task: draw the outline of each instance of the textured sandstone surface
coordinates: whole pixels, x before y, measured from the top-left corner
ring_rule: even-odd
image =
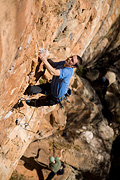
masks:
[[[52,134],[53,126],[52,122],[55,122],[54,132],[65,130],[66,137],[71,143],[80,134],[79,129],[76,129],[76,123],[78,128],[82,127],[80,122],[82,121],[85,125],[92,122],[96,117],[96,113],[102,120],[101,103],[95,104],[99,101],[98,99],[91,103],[91,100],[94,96],[90,87],[86,87],[87,81],[80,82],[74,76],[71,82],[71,86],[75,95],[72,100],[72,106],[68,107],[66,103],[66,109],[61,111],[58,106],[56,107],[48,107],[34,108],[26,106],[25,101],[19,102],[20,97],[30,98],[32,97],[23,96],[24,91],[29,84],[39,83],[38,78],[43,82],[45,82],[51,78],[47,71],[43,77],[42,74],[43,70],[42,65],[37,56],[39,47],[48,49],[50,53],[49,57],[56,61],[62,60],[73,54],[77,54],[83,57],[84,64],[88,63],[91,68],[96,59],[107,50],[111,50],[117,47],[120,43],[119,23],[120,9],[120,5],[119,0],[105,0],[101,1],[97,0],[57,0],[50,1],[44,0],[25,0],[8,0],[4,1],[0,0],[0,72],[0,153],[0,176],[1,180],[9,179],[10,175],[17,165],[20,158],[24,153],[29,144],[37,131],[40,140],[48,137]],[[79,154],[73,167],[80,169],[87,166],[86,164],[82,165],[82,163],[85,159],[79,161],[80,154]],[[90,127],[82,134],[80,139],[77,140],[73,143],[77,143],[82,144],[82,138],[84,139],[87,133],[92,136]],[[119,118],[119,104],[115,113]],[[75,176],[72,169],[68,168],[68,175],[70,171]],[[70,152],[67,156],[71,156],[72,151],[70,147]],[[111,94],[108,94],[108,99],[112,98]],[[73,153],[74,154],[72,158],[74,159],[77,155]],[[93,139],[87,139],[88,142],[92,140],[97,141]],[[109,161],[109,155],[105,157]],[[83,93],[83,97],[81,97],[81,93]],[[79,153],[83,153],[81,149]],[[101,157],[99,161],[103,161]],[[109,150],[112,147],[108,147]],[[72,162],[66,162],[69,164]]]
[[[65,111],[58,109],[53,110],[51,116],[54,120],[54,123],[50,125],[52,125],[52,131],[54,135],[55,156],[59,156],[61,149],[64,149],[63,156],[63,160],[66,166],[65,173],[63,176],[55,176],[54,180],[55,179],[82,179],[83,175],[88,180],[90,175],[91,179],[106,179],[107,174],[109,173],[110,165],[110,154],[111,148],[114,132],[112,128],[108,126],[106,119],[102,115],[102,107],[100,102],[95,92],[91,87],[89,83],[86,83],[82,79],[82,82],[77,76],[73,78],[78,85],[77,93],[75,95],[74,88],[73,90],[74,94],[69,98],[71,104],[65,103]],[[35,135],[33,142],[29,146],[19,162],[16,170],[18,174],[24,174],[24,178],[25,177],[32,180],[42,178],[40,179],[45,179],[50,171],[46,167],[49,163],[48,157],[53,154],[53,138],[52,134],[47,138],[41,138],[41,135]],[[64,130],[60,129],[54,130],[61,124],[58,124],[58,116],[62,125],[65,121],[66,123]],[[100,168],[103,163],[104,168]],[[48,120],[48,114],[45,118]],[[71,85],[75,88],[74,84]],[[89,94],[85,91],[88,90]],[[84,89],[83,86],[83,82],[84,82]],[[67,119],[63,118],[67,117]]]

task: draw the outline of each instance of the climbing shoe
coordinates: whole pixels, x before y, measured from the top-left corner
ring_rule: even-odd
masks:
[[[36,101],[34,100],[26,100],[26,104],[30,106],[36,106]]]

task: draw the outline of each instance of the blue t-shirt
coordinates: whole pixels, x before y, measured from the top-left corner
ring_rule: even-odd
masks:
[[[60,69],[60,76],[53,76],[51,84],[51,94],[57,98],[61,98],[62,96],[66,94],[69,86],[70,80],[74,72],[73,68],[68,67],[64,67],[65,61],[61,61],[59,62],[55,62],[54,64],[54,68],[59,69]]]

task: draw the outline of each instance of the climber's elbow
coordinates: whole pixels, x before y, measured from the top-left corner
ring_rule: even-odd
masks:
[[[60,76],[60,70],[58,69],[54,69],[54,71],[49,72],[52,74],[50,75],[56,76]]]

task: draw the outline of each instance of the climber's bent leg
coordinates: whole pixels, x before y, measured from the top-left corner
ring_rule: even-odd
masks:
[[[48,96],[43,96],[38,99],[36,99],[26,100],[26,104],[30,106],[38,107],[45,106],[51,106],[59,103],[57,102],[59,101],[57,101],[50,96],[52,95],[46,95]]]
[[[29,87],[25,90],[24,95],[27,95],[25,94],[30,95],[34,95],[39,93],[46,94],[49,92],[50,92],[50,83],[46,83],[44,84],[31,86],[27,86]]]
[[[51,180],[55,175],[56,174],[52,171],[51,171],[48,176],[46,180]]]
[[[30,95],[34,95],[39,93],[43,90],[38,86],[40,85],[33,85],[35,86],[30,86],[26,89],[24,94],[27,95],[25,94]]]

